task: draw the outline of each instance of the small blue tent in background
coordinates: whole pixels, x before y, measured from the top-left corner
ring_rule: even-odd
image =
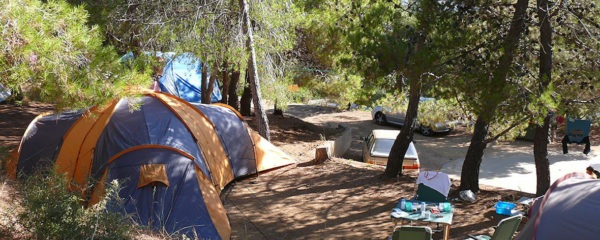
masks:
[[[5,87],[1,84],[0,85],[0,102],[2,102],[8,98],[11,94],[11,90],[9,88]]]
[[[185,53],[180,55],[170,52],[145,52],[146,55],[163,58],[167,63],[163,71],[162,76],[158,79],[161,92],[162,91],[181,98],[189,102],[201,102],[201,89],[202,77],[201,66],[202,60],[189,53]],[[218,83],[219,82],[215,81],[213,90],[211,96],[211,103],[220,102],[222,98]],[[124,62],[134,58],[134,56],[131,52],[121,57],[120,61]],[[211,77],[207,76],[207,80]]]
[[[177,56],[173,59],[169,59],[167,64],[163,71],[163,75],[159,79],[159,83],[161,91],[177,96],[189,102],[201,102],[201,85],[202,81],[201,64],[201,60],[189,53],[187,53]],[[215,81],[213,90],[211,96],[211,103],[219,102],[222,98],[217,81]],[[211,77],[207,76],[207,80]]]

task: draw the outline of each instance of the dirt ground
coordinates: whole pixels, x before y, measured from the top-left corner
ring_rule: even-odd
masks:
[[[314,157],[314,148],[320,144],[323,139],[328,139],[337,131],[324,128],[322,123],[343,119],[345,123],[355,131],[357,136],[368,133],[373,126],[371,121],[366,120],[368,112],[339,112],[335,109],[323,108],[313,112],[300,107],[289,106],[294,110],[304,115],[297,118],[289,116],[269,116],[271,130],[272,142],[291,156],[297,159],[298,163],[234,182],[223,191],[222,198],[232,226],[232,239],[386,239],[391,233],[392,227],[391,211],[399,199],[413,197],[415,190],[416,174],[410,174],[393,181],[381,179],[384,168],[351,160],[335,158],[320,165],[313,165],[309,163]],[[496,214],[493,206],[498,200],[513,201],[522,196],[532,196],[526,193],[487,186],[483,186],[476,202],[471,204],[455,202],[456,209],[450,234],[451,239],[463,239],[469,234],[493,234],[492,226],[496,225],[503,216]],[[51,110],[49,105],[37,104],[33,103],[30,107],[18,107],[7,105],[0,105],[0,145],[7,147],[15,147],[28,124],[39,113]],[[454,160],[461,155],[459,149],[452,150],[457,140],[465,138],[465,133],[458,131],[449,135],[430,138],[425,141],[421,135],[415,135],[416,144],[430,144],[436,146],[438,150],[420,154],[425,158]],[[353,136],[351,150],[344,157],[350,159],[360,159],[360,142],[358,137]],[[431,163],[426,169],[438,169],[443,164]],[[441,234],[436,232],[433,239],[441,239]],[[250,125],[254,125],[254,119],[248,118]],[[379,128],[394,128],[388,126]]]
[[[6,104],[0,104],[0,144],[5,147],[12,148],[18,145],[20,138],[31,121],[38,115],[42,113],[52,111],[52,105],[37,103],[34,102],[29,104],[29,106],[17,106]]]
[[[223,192],[222,198],[231,222],[233,239],[386,239],[391,233],[393,224],[389,214],[400,198],[411,198],[415,192],[416,172],[395,181],[385,180],[381,177],[385,168],[347,159],[335,158],[320,165],[312,165],[311,161],[314,157],[314,148],[319,145],[320,138],[313,136],[328,131],[321,126],[302,121],[288,115],[284,117],[269,115],[269,121],[273,143],[298,160],[297,164],[274,170],[236,182]],[[469,234],[493,234],[492,228],[504,217],[495,213],[494,204],[498,201],[514,201],[523,196],[531,197],[531,194],[485,186],[483,186],[476,202],[471,204],[457,202],[453,223],[450,232],[451,239],[463,239]],[[307,117],[317,117],[327,111],[336,111],[324,109],[313,115],[303,110]],[[247,118],[250,125],[255,126],[254,118]],[[434,233],[434,239],[441,239],[441,233]],[[361,124],[357,123],[351,127],[361,130]],[[458,186],[459,182],[453,181],[454,186]],[[306,136],[304,140],[298,136]]]
[[[384,169],[340,159],[334,159],[323,165],[311,166],[295,165],[269,172],[258,177],[236,182],[224,195],[224,201],[232,227],[232,239],[386,239],[391,233],[393,226],[390,216],[391,211],[401,197],[412,197],[414,194],[416,175],[406,176],[397,181],[386,181],[379,178]],[[469,234],[493,234],[492,226],[496,225],[503,216],[496,214],[493,206],[498,200],[513,201],[524,194],[518,192],[485,187],[478,195],[479,199],[473,204],[455,203],[456,209],[450,234],[452,239],[463,239]],[[441,233],[434,233],[434,239],[441,239]]]

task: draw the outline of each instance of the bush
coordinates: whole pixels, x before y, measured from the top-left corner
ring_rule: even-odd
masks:
[[[444,122],[457,120],[466,123],[470,122],[472,119],[471,114],[461,107],[459,103],[452,99],[438,99],[436,100],[425,100],[419,102],[418,114],[417,118],[419,123],[427,125],[432,125],[436,123],[444,123]],[[405,112],[408,106],[409,101],[407,92],[397,93],[390,94],[390,93],[377,100],[375,106],[380,106],[394,110],[394,111]]]
[[[291,101],[298,103],[306,103],[313,98],[313,93],[308,88],[300,87],[297,91],[291,92]]]
[[[17,216],[17,221],[14,227],[22,229],[36,239],[129,239],[133,226],[122,214],[108,211],[106,207],[109,202],[113,203],[118,200],[118,185],[117,181],[107,184],[105,198],[94,206],[88,208],[84,207],[85,198],[76,191],[68,191],[67,182],[63,176],[57,174],[52,171],[38,173],[26,178],[19,188],[23,198],[18,203],[22,210]]]
[[[323,98],[326,98],[342,106],[346,106],[350,103],[354,103],[356,99],[360,96],[363,86],[361,77],[356,75],[344,74],[346,73],[338,75],[328,75],[324,77],[320,78],[315,78],[313,82],[307,87],[312,89],[315,94]]]

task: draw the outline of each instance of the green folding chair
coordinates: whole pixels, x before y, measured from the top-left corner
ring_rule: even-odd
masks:
[[[429,227],[423,226],[395,226],[394,231],[392,236],[392,240],[431,240],[432,238],[432,231]]]
[[[522,219],[522,215],[514,215],[516,216],[509,217],[501,220],[495,230],[493,236],[481,235],[475,236],[468,234],[469,239],[482,240],[512,240],[515,233]]]
[[[428,186],[422,183],[419,183],[417,189],[417,193],[414,199],[414,200],[421,201],[437,203],[442,202],[448,202],[447,196]]]

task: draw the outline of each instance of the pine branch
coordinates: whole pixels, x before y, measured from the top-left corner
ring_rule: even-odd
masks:
[[[484,141],[485,144],[488,144],[495,141],[500,137],[504,135],[514,128],[519,125],[523,122],[529,118],[529,116],[527,116],[515,122],[510,126],[506,129],[501,132],[495,136],[491,138],[489,138],[485,140]]]

